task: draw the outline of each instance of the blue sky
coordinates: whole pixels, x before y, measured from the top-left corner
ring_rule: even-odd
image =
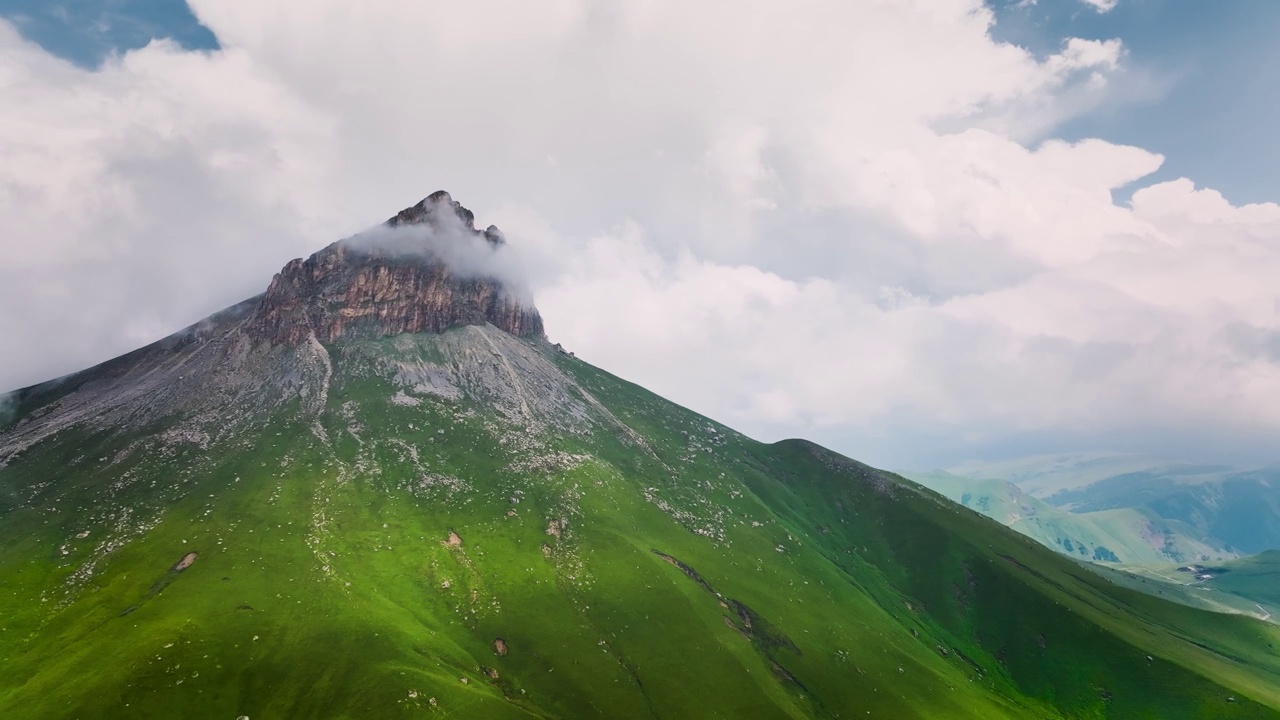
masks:
[[[39,44],[48,51],[86,67],[95,67],[107,56],[144,46],[154,38],[171,38],[187,49],[212,49],[217,47],[216,37],[199,23],[183,0],[0,0],[0,15],[16,25],[25,37]]]
[[[1274,128],[1280,127],[1280,42],[1280,3],[1264,0],[1217,2],[1185,0],[1120,0],[1112,10],[1102,14],[1075,0],[1043,0],[1028,6],[1018,0],[996,0],[990,4],[998,14],[993,36],[1045,54],[1058,51],[1061,38],[1073,36],[1094,39],[1121,38],[1128,50],[1129,75],[1143,75],[1151,85],[1148,96],[1111,98],[1112,104],[1057,128],[1052,134],[1070,140],[1096,136],[1113,142],[1137,145],[1163,154],[1167,160],[1159,172],[1141,183],[1184,177],[1220,191],[1235,204],[1280,200],[1280,141]]]

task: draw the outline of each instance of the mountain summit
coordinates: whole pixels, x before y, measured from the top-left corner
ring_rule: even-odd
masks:
[[[489,323],[514,335],[534,337],[543,336],[543,323],[537,309],[518,300],[500,280],[469,267],[465,272],[450,265],[444,253],[480,243],[495,254],[506,244],[502,233],[492,225],[483,231],[475,229],[473,213],[452,199],[448,193],[440,190],[388,220],[383,227],[331,245],[307,258],[292,260],[275,276],[255,313],[250,327],[256,336],[287,345],[299,345],[311,335],[324,344],[346,337],[373,337],[422,332],[441,332],[452,327]]]
[[[994,718],[1083,719],[1156,717],[1169,720],[1280,718],[1280,626],[1196,610],[1117,587],[1085,567],[912,483],[799,439],[763,444],[585,363],[542,338],[541,319],[506,265],[501,233],[475,230],[472,214],[440,192],[375,228],[286,265],[267,291],[157,343],[65,378],[16,392],[11,420],[0,426],[0,718],[85,718],[670,719]]]

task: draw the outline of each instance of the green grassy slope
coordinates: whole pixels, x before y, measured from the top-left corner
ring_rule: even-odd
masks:
[[[1209,565],[1204,569],[1215,576],[1208,582],[1218,590],[1266,604],[1274,608],[1280,608],[1280,550],[1273,550],[1220,564]]]
[[[74,423],[28,446],[0,468],[0,716],[31,718],[570,718],[1208,718],[1280,718],[1280,629],[1256,620],[1197,611],[1116,586],[1002,526],[915,485],[799,440],[762,445],[540,343],[517,340],[489,327],[339,345],[324,353],[323,385],[308,384],[268,414],[203,418],[208,435],[176,415],[127,426]]]
[[[1156,563],[1125,565],[1109,570],[1099,570],[1112,582],[1188,605],[1217,611],[1245,614],[1276,623],[1280,620],[1274,613],[1280,612],[1280,550],[1267,552],[1224,562],[1196,565],[1194,571],[1187,570],[1191,566]]]

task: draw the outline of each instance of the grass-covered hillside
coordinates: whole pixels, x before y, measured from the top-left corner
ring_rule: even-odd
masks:
[[[290,349],[247,344],[234,313],[195,336],[163,343],[89,372],[19,394],[16,419],[0,435],[0,718],[869,718],[1280,718],[1280,628],[1251,618],[1202,612],[1115,585],[1001,525],[918,486],[801,440],[760,444],[535,340],[521,340],[488,326]]]
[[[1192,606],[1223,612],[1240,613],[1280,624],[1280,571],[1280,551],[1270,551],[1260,554],[1218,563],[1173,565],[1166,563],[1135,564],[1096,569],[1115,583]]]

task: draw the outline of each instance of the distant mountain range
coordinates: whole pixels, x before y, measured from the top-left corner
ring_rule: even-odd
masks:
[[[943,471],[903,473],[908,477],[1066,554],[1094,561],[1133,563],[1215,561],[1280,548],[1280,469],[1242,470],[1228,467],[1172,463],[1147,456],[1099,455],[1042,456],[995,463],[970,463]]]

